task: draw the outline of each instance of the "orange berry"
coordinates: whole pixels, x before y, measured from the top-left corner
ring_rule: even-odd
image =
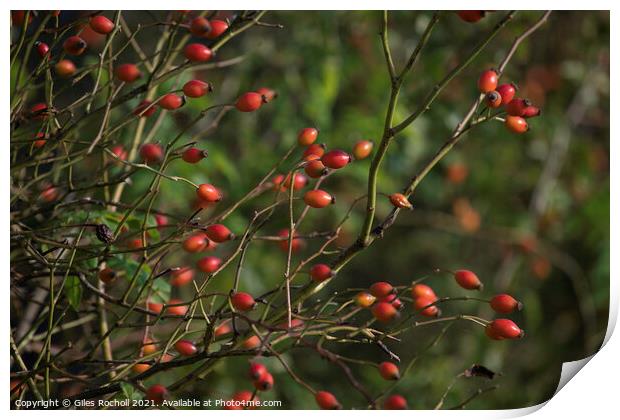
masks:
[[[400,193],[396,193],[389,195],[390,202],[396,207],[399,208],[403,208],[412,209],[413,207],[411,203],[409,201],[406,196]]]
[[[355,159],[360,160],[367,158],[371,153],[375,144],[371,141],[367,140],[360,140],[354,145],[353,150],[353,155]]]

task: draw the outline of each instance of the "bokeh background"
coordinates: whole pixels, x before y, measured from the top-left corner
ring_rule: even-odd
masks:
[[[598,350],[607,326],[609,281],[609,12],[553,12],[547,23],[520,46],[501,80],[516,82],[521,94],[542,108],[542,117],[530,120],[531,130],[522,136],[509,133],[500,123],[485,124],[475,129],[426,177],[412,198],[415,210],[401,216],[384,238],[358,256],[323,293],[323,297],[340,288],[363,288],[378,280],[403,285],[425,276],[440,296],[463,296],[448,274],[433,274],[433,269],[473,269],[487,285],[483,297],[502,290],[522,300],[526,309],[513,318],[528,333],[522,341],[491,342],[480,329],[466,323],[455,324],[438,344],[420,358],[409,375],[396,387],[414,409],[433,408],[455,376],[476,362],[502,374],[492,382],[500,387],[473,400],[467,407],[481,409],[527,407],[547,400],[557,387],[562,362],[583,358]],[[209,122],[191,134],[209,150],[209,158],[197,166],[177,162],[168,171],[200,183],[208,181],[223,188],[231,201],[247,192],[294,142],[299,128],[313,125],[321,129],[320,140],[331,148],[350,149],[358,139],[380,139],[390,87],[379,37],[381,12],[337,12],[269,12],[263,20],[284,27],[254,27],[220,50],[217,60],[239,60],[238,64],[193,75],[213,83],[216,91],[207,98],[189,101],[184,109],[163,120],[157,135],[162,140],[173,137],[193,113],[211,104],[230,101],[241,92],[267,86],[278,91],[278,99],[254,114],[228,113],[213,134],[199,135]],[[476,80],[482,70],[498,65],[515,37],[535,21],[542,12],[521,12],[442,93],[430,110],[396,138],[384,162],[377,186],[382,194],[400,190],[444,141],[477,95]],[[405,82],[394,120],[405,119],[437,81],[459,62],[504,14],[498,10],[474,25],[462,21],[452,12],[442,17],[416,67]],[[323,184],[339,198],[336,205],[321,211],[311,211],[305,228],[326,231],[345,213],[353,199],[365,193],[368,160],[355,163]],[[364,400],[356,394],[338,369],[307,350],[294,350],[284,356],[301,376],[314,385],[327,384],[346,407],[363,407]],[[242,281],[244,290],[259,294],[280,282],[286,256],[272,243],[257,243],[248,250]],[[397,67],[402,66],[432,15],[430,11],[390,11],[390,40]],[[245,359],[233,358],[218,366],[213,375],[178,396],[226,397],[247,386]],[[262,398],[283,400],[283,407],[315,408],[312,396],[292,381],[276,360],[267,360],[278,384]],[[165,181],[156,206],[170,213],[189,214],[193,191]],[[416,328],[391,348],[406,362],[435,337],[441,327]],[[489,385],[484,378],[459,379],[446,397],[445,407],[455,406],[478,389]],[[380,361],[385,357],[376,346],[338,346],[340,353]],[[444,307],[445,314],[467,312],[490,318],[494,314],[480,303],[466,302]],[[348,246],[359,232],[363,214],[360,206],[347,224],[337,244]],[[233,231],[242,231],[253,211],[267,200],[243,206],[228,222]],[[354,373],[375,393],[385,384],[374,370],[354,365]],[[129,25],[162,18],[162,13],[125,12]],[[129,203],[151,179],[136,177],[124,197]],[[213,283],[213,289],[230,287],[234,273],[232,266]],[[287,225],[284,210],[263,231],[271,235]],[[155,38],[152,31],[137,38],[146,51],[153,47]],[[161,91],[181,85],[194,76],[186,73],[166,84]],[[194,260],[179,252],[169,258],[169,264],[190,264]],[[387,200],[380,200],[377,214],[379,221],[392,209]],[[118,143],[131,143],[133,125],[118,135]],[[136,60],[129,48],[122,59]],[[118,114],[132,111],[137,99]],[[172,375],[182,377],[184,370],[177,368]],[[216,252],[226,255],[225,245]],[[96,49],[96,34],[90,44]]]

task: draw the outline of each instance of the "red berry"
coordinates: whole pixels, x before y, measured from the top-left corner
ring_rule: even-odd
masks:
[[[273,388],[273,384],[274,382],[273,377],[269,372],[265,372],[264,374],[260,376],[260,378],[255,381],[254,380],[254,385],[257,390],[263,391],[267,391]]]
[[[126,160],[128,156],[128,154],[124,147],[121,145],[116,145],[111,148],[111,152],[117,157],[122,160]]]
[[[256,380],[260,378],[263,374],[268,373],[266,366],[260,363],[251,363],[250,365],[249,372],[249,376],[251,380]]]
[[[48,112],[48,108],[47,104],[43,103],[37,103],[31,107],[29,111],[30,117],[34,119],[41,120],[45,118],[49,115]]]
[[[48,54],[49,50],[49,45],[43,42],[37,41],[34,45],[36,49],[39,56],[44,57]]]
[[[249,350],[259,348],[262,344],[261,340],[258,336],[254,335],[242,342],[242,347]]]
[[[53,186],[49,186],[42,190],[40,194],[41,199],[46,202],[52,202],[56,200],[60,194],[57,188]]]
[[[321,282],[326,280],[334,276],[335,272],[328,265],[324,264],[315,264],[310,270],[310,275],[313,280],[317,282]]]
[[[148,310],[152,311],[152,312],[160,314],[163,309],[163,304],[154,302],[148,302],[147,304]]]
[[[412,298],[415,299],[423,297],[430,298],[435,300],[437,299],[436,295],[434,291],[430,286],[423,284],[416,284],[412,286],[411,293]]]
[[[140,117],[148,117],[152,115],[156,112],[156,108],[155,106],[151,106],[152,102],[148,100],[142,100],[139,105],[134,109],[133,114]]]
[[[188,356],[194,355],[198,351],[196,346],[192,341],[183,339],[176,342],[174,346],[175,348],[181,355]]]
[[[128,247],[133,250],[137,250],[141,249],[145,247],[145,244],[142,238],[135,238],[128,242]]]
[[[185,46],[184,51],[184,55],[189,61],[194,62],[204,62],[209,60],[213,55],[211,50],[206,46],[202,44],[198,43],[193,43]]]
[[[511,131],[515,133],[520,134],[527,132],[529,130],[529,126],[527,122],[524,118],[516,116],[510,116],[510,115],[506,117],[505,124],[506,128]]]
[[[42,148],[47,143],[47,139],[45,138],[45,134],[46,133],[40,132],[36,134],[35,139],[33,142],[33,147],[38,148]]]
[[[523,305],[518,301],[511,296],[507,294],[500,294],[493,297],[490,302],[490,305],[495,312],[501,313],[508,314],[516,310],[521,310]]]
[[[319,132],[316,128],[302,128],[298,134],[298,144],[301,146],[308,146],[315,142],[318,136]]]
[[[190,80],[183,85],[183,90],[184,94],[188,97],[195,98],[201,97],[208,93],[212,91],[212,88],[210,84],[200,80]]]
[[[399,369],[394,363],[388,362],[382,362],[379,366],[379,372],[383,379],[388,380],[398,380],[400,377]]]
[[[390,283],[386,282],[376,282],[370,286],[369,290],[372,295],[376,297],[381,298],[385,297],[395,292],[394,287]]]
[[[219,325],[214,331],[214,336],[217,338],[230,333],[232,332],[232,329],[230,325],[230,322],[226,321]]]
[[[239,391],[233,395],[232,400],[238,402],[240,405],[234,404],[226,407],[226,409],[257,409],[257,402],[261,400],[256,396],[255,396],[253,392],[247,391]]]
[[[490,338],[494,340],[502,340],[504,339],[496,330],[492,328],[491,324],[488,324],[485,328],[485,335]]]
[[[156,214],[154,215],[158,228],[164,227],[168,225],[168,217],[162,214]]]
[[[296,190],[300,190],[302,189],[307,185],[308,181],[307,177],[305,175],[296,173],[293,180],[293,189]],[[286,187],[287,183],[286,181],[288,180],[285,180],[285,189]],[[287,184],[290,185],[290,182]]]
[[[541,112],[539,108],[535,106],[531,105],[526,107],[523,111],[522,117],[525,118],[530,118],[534,117],[539,116]]]
[[[481,93],[487,93],[496,90],[498,83],[498,74],[495,70],[491,69],[483,72],[480,76],[478,82],[478,87]]]
[[[191,34],[197,37],[201,37],[206,36],[211,29],[211,25],[209,21],[204,17],[196,17],[191,21],[189,29]]]
[[[289,327],[288,321],[285,321],[277,325],[277,328],[284,330],[290,331],[303,328],[304,324],[303,320],[295,318],[294,317],[291,321],[290,328]]]
[[[231,295],[231,302],[234,309],[238,311],[244,312],[252,310],[256,305],[254,298],[250,294],[243,292],[236,292]]]
[[[194,270],[188,267],[183,267],[176,270],[172,271],[170,284],[176,287],[180,287],[189,283],[193,280],[194,274]]]
[[[365,308],[371,307],[375,302],[376,301],[376,297],[369,293],[364,291],[363,291],[356,293],[355,299],[354,299],[356,304],[360,307]]]
[[[274,189],[277,191],[286,191],[290,185],[290,178],[288,175],[286,178],[281,174],[277,174],[273,179]],[[302,174],[298,174],[296,173],[294,178],[293,185],[293,189],[298,190],[302,189],[306,186],[308,181],[306,176]]]
[[[512,339],[521,338],[524,336],[524,332],[512,321],[508,319],[494,319],[487,327],[488,330],[487,335],[494,337],[500,337],[504,339]]]
[[[176,305],[174,306],[169,306],[167,309],[167,313],[171,315],[176,315],[183,316],[187,313],[188,307],[185,305],[180,305],[184,302],[178,299],[172,299],[167,303],[170,305]]]
[[[192,253],[196,253],[201,252],[207,247],[209,240],[205,234],[201,232],[202,233],[195,234],[187,238],[183,243],[183,249],[187,252]]]
[[[206,256],[197,261],[197,265],[198,269],[206,273],[212,273],[216,271],[221,267],[222,261],[220,258],[213,256]]]
[[[508,84],[503,84],[498,86],[496,90],[502,98],[501,104],[506,105],[512,101],[516,93],[517,88],[515,84],[511,83],[506,83]]]
[[[315,208],[323,208],[331,204],[335,204],[335,198],[328,193],[322,190],[310,190],[305,193],[304,198],[304,202],[309,206]]]
[[[184,105],[185,102],[184,98],[174,93],[170,93],[163,96],[158,102],[159,106],[163,108],[168,110],[172,110],[177,109]]]
[[[25,20],[26,12],[25,10],[12,10],[11,13],[11,23],[16,26],[22,26]],[[29,16],[28,23],[32,22],[33,16],[32,11]]]
[[[281,229],[278,234],[279,237],[283,238],[283,240],[278,242],[280,249],[284,252],[288,252],[289,246],[289,229]],[[294,232],[292,236],[293,236],[291,248],[292,253],[298,252],[305,247],[305,241],[301,238],[296,238]]]
[[[211,184],[200,184],[196,192],[199,199],[206,202],[217,202],[222,199],[222,195],[220,191],[216,187]]]
[[[434,317],[439,315],[440,311],[438,307],[432,304],[438,299],[430,297],[420,297],[415,299],[414,303],[414,307],[419,310],[421,315],[429,317]]]
[[[469,171],[466,164],[458,162],[456,162],[449,165],[446,169],[446,177],[448,181],[454,184],[460,184],[465,181],[468,175]]]
[[[325,144],[316,144],[316,143],[307,147],[303,153],[303,157],[305,158],[310,155],[313,155],[319,158],[320,158],[325,154],[325,150],[326,148]]]
[[[151,342],[144,342],[144,343],[141,348],[143,354],[145,355],[149,355],[154,353],[157,351],[157,347],[155,343]]]
[[[106,267],[99,272],[98,277],[103,283],[110,283],[116,279],[116,272],[110,268]]]
[[[513,116],[523,116],[526,108],[532,104],[529,100],[521,98],[516,98],[506,104],[505,108],[508,115]]]
[[[385,302],[378,302],[372,307],[371,311],[374,317],[378,320],[382,322],[388,322],[395,318],[398,314],[398,312],[391,303]]]
[[[81,55],[87,47],[87,44],[85,40],[78,36],[72,36],[67,38],[63,44],[63,47],[66,53],[73,55]]]
[[[114,73],[117,79],[121,80],[122,82],[131,83],[135,81],[142,76],[142,74],[136,65],[130,63],[126,63],[120,65],[115,68]]]
[[[347,153],[341,150],[336,149],[329,152],[322,156],[321,161],[327,168],[336,169],[342,168],[352,161],[351,156]]]
[[[389,195],[390,202],[396,207],[399,208],[403,208],[412,209],[413,207],[406,196],[400,193],[396,193]]]
[[[209,239],[217,243],[221,243],[230,240],[234,239],[234,234],[225,226],[221,224],[213,224],[206,227],[206,234]]]
[[[464,21],[472,23],[478,22],[480,20],[484,17],[485,17],[486,12],[484,11],[470,10],[468,11],[457,11],[458,16]]]
[[[487,93],[485,97],[485,101],[488,107],[491,108],[498,108],[502,103],[502,98],[500,94],[496,91],[492,91]]]
[[[277,92],[269,88],[264,87],[257,89],[256,92],[261,95],[264,103],[268,103],[270,102],[278,96]]]
[[[55,64],[55,71],[57,75],[63,78],[67,78],[75,74],[76,70],[76,66],[70,59],[64,59]]]
[[[168,396],[168,391],[163,385],[158,384],[150,386],[146,393],[146,399],[152,401],[158,405],[162,403]]]
[[[318,159],[313,160],[307,162],[304,167],[304,171],[309,177],[314,178],[320,178],[328,173],[327,169],[321,160],[317,156],[313,155],[308,156],[314,156]]]
[[[186,150],[182,153],[182,158],[185,162],[194,164],[200,162],[203,158],[207,157],[207,152],[194,147],[191,147]]]
[[[211,24],[211,30],[205,35],[209,39],[214,39],[218,37],[228,29],[228,23],[222,20],[219,20],[215,19],[210,22]]]
[[[396,294],[391,294],[389,295],[379,299],[380,302],[386,302],[391,304],[393,305],[395,309],[400,310],[403,306],[402,301],[398,298]]]
[[[137,363],[132,366],[132,371],[135,373],[140,374],[145,372],[150,369],[151,365],[146,363]]]
[[[98,15],[92,17],[89,22],[91,29],[96,32],[100,34],[108,34],[113,31],[115,26],[113,22],[109,19],[102,15]]]
[[[154,163],[161,162],[164,157],[164,152],[162,146],[158,144],[148,143],[141,146],[139,153],[143,161],[147,163]]]
[[[340,409],[341,405],[333,394],[329,392],[325,391],[318,391],[315,395],[316,402],[321,409],[328,410],[333,410]]]
[[[367,140],[360,140],[354,145],[353,150],[353,155],[356,160],[361,160],[367,158],[371,153],[375,144],[371,141]]]
[[[383,406],[385,410],[407,410],[407,401],[403,396],[395,394],[390,396],[385,399]]]
[[[240,96],[236,102],[235,106],[239,111],[244,112],[252,112],[260,108],[263,103],[263,98],[259,93],[253,92],[247,92]]]
[[[483,285],[479,279],[476,274],[471,271],[467,270],[459,270],[454,273],[454,277],[457,282],[462,288],[470,290],[483,290]]]

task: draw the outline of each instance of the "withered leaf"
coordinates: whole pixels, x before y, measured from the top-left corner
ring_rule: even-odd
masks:
[[[106,244],[109,244],[113,242],[114,236],[112,231],[107,225],[103,224],[98,224],[96,227],[96,235],[98,239],[102,242]]]
[[[491,380],[498,374],[482,365],[474,364],[468,369],[464,371],[464,377],[483,377],[487,378]]]

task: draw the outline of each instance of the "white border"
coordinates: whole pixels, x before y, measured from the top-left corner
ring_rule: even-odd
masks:
[[[611,282],[610,316],[605,345],[579,373],[578,379],[569,382],[546,404],[517,410],[438,412],[421,411],[389,412],[390,418],[440,418],[479,419],[520,417],[529,414],[531,419],[563,418],[610,418],[617,410],[617,379],[620,374],[619,360],[620,348],[620,339],[612,334],[618,316],[618,288],[616,282]],[[373,10],[385,8],[399,10],[417,9],[424,10],[433,6],[453,10],[465,8],[495,10],[518,8],[522,10],[560,9],[569,10],[582,9],[586,7],[590,10],[611,10],[611,75],[619,75],[618,56],[618,23],[617,2],[599,0],[551,2],[523,0],[517,2],[495,1],[471,1],[467,2],[445,1],[424,2],[411,0],[405,1],[333,1],[315,0],[310,2],[260,1],[233,1],[225,1],[225,9],[318,10]],[[75,0],[53,1],[25,1],[12,2],[4,7],[27,9],[121,9],[128,10],[185,8],[190,10],[221,9],[224,3],[209,1],[120,1],[116,0],[87,2]],[[292,414],[289,410],[259,411],[197,411],[183,411],[183,416],[235,419],[263,419],[268,416],[275,420],[287,418]],[[11,416],[23,418],[38,418],[42,415],[50,419],[84,416],[83,410],[35,412],[12,411]],[[9,257],[9,221],[6,216],[2,220],[1,228],[5,235],[2,241],[0,258],[2,270],[6,274],[4,287],[8,289]],[[3,153],[2,178],[0,185],[0,197],[6,210],[9,206],[9,175],[10,161],[8,153]],[[611,221],[611,278],[618,274],[619,255],[617,242],[619,223]],[[2,67],[2,88],[4,98],[3,127],[8,130],[9,88],[6,82],[9,78],[9,63],[7,59]],[[612,122],[611,132],[611,159],[610,167],[612,180],[620,179],[613,157],[618,155],[617,127]],[[9,57],[9,30],[8,8],[4,8],[1,22],[5,29],[5,41],[0,44],[1,57]],[[295,411],[294,416],[298,418],[348,416],[347,412],[333,413],[310,411]],[[620,193],[614,181],[611,186],[611,214],[618,214]],[[611,115],[618,115],[617,96],[617,84],[611,79]],[[154,419],[170,418],[171,412],[152,410],[147,415]],[[376,420],[377,413],[370,411],[357,411],[356,417]],[[9,346],[0,346],[0,360],[9,360]],[[0,393],[1,404],[7,411],[9,406],[8,392]],[[103,417],[115,414],[105,411],[90,411],[88,416]],[[122,416],[136,418],[143,415],[142,411],[130,412],[124,411]],[[9,293],[4,292],[3,299],[5,311],[10,308]],[[4,337],[8,337],[8,323],[6,318],[1,327]],[[5,378],[9,376],[8,364],[4,366]],[[8,147],[8,134],[2,147]]]

